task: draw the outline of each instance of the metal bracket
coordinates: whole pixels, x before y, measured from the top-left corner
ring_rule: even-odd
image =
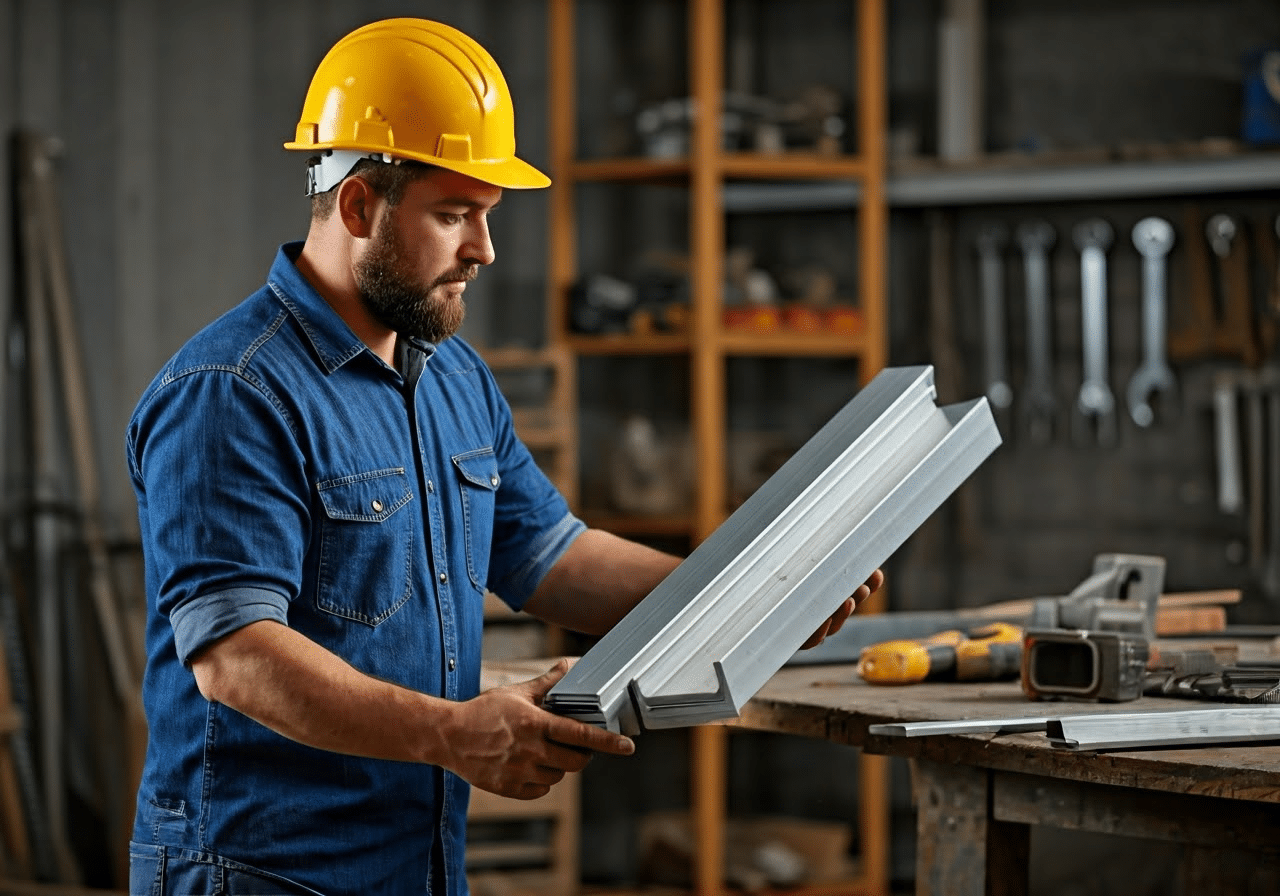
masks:
[[[851,592],[883,564],[1002,441],[986,398],[938,408],[931,365],[883,370],[583,658],[549,691],[543,704],[552,711],[623,733],[695,725],[733,717]]]

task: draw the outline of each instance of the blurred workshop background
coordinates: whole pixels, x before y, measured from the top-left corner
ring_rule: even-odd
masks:
[[[1069,592],[1108,551],[1165,557],[1167,591],[1239,590],[1232,624],[1280,625],[1280,5],[1271,0],[471,0],[221,0],[0,0],[0,119],[8,142],[0,221],[0,447],[4,750],[0,752],[1,877],[73,888],[120,890],[137,750],[146,734],[135,708],[143,612],[136,524],[122,437],[134,401],[173,349],[260,284],[279,244],[306,233],[303,163],[285,151],[313,66],[336,39],[362,23],[399,14],[437,18],[472,34],[498,58],[513,92],[520,154],[553,176],[553,189],[508,196],[492,225],[498,260],[468,291],[464,336],[486,354],[507,391],[525,438],[586,521],[684,554],[696,546],[882,367],[933,364],[940,399],[989,398],[1005,444],[891,559],[878,610],[946,610]],[[637,758],[598,762],[539,807],[477,801],[472,861],[476,894],[629,892],[708,879],[697,867],[698,836],[725,836],[724,887],[782,892],[910,892],[917,862],[906,764],[850,764],[846,747],[779,734],[646,732]],[[1036,847],[1035,875],[1047,894],[1170,892],[1170,850],[1148,843],[1141,862],[1086,839]],[[495,610],[487,657],[511,661],[584,650],[590,645]]]

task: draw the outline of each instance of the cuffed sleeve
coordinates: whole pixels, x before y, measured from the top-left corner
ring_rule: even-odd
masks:
[[[173,609],[170,617],[178,656],[184,665],[189,665],[191,656],[215,641],[253,622],[267,620],[287,624],[288,602],[284,596],[266,589],[250,588],[236,588],[221,592],[202,596]]]

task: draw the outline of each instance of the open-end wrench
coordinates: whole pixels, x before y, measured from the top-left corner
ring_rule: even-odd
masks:
[[[1235,374],[1228,371],[1218,371],[1213,380],[1213,396],[1215,447],[1218,464],[1218,503],[1220,511],[1227,514],[1237,514],[1243,509],[1243,487],[1241,477],[1237,406],[1237,386]]]
[[[1267,502],[1267,554],[1261,580],[1263,591],[1273,602],[1280,599],[1280,377],[1274,367],[1267,382],[1268,394],[1268,435],[1269,447],[1266,455],[1269,459]]]
[[[1254,314],[1249,278],[1248,244],[1244,239],[1237,240],[1239,226],[1232,216],[1225,214],[1215,214],[1206,221],[1206,235],[1212,249],[1218,260],[1221,310],[1220,321],[1215,330],[1215,349],[1219,354],[1241,359],[1248,367],[1256,367],[1262,359],[1253,322]]]
[[[1080,421],[1082,435],[1091,420],[1096,423],[1096,436],[1099,442],[1110,443],[1116,438],[1115,401],[1109,383],[1108,367],[1107,296],[1106,252],[1113,242],[1113,230],[1105,220],[1095,218],[1080,222],[1073,230],[1074,241],[1081,254],[1081,271],[1083,379],[1077,398],[1075,419]]]
[[[1132,239],[1143,260],[1142,273],[1142,328],[1143,360],[1128,384],[1127,398],[1132,419],[1141,427],[1151,426],[1155,418],[1151,397],[1159,392],[1166,397],[1160,408],[1167,413],[1173,406],[1173,397],[1176,393],[1176,382],[1165,356],[1167,302],[1166,297],[1166,258],[1174,243],[1174,232],[1170,223],[1163,218],[1147,217],[1137,222],[1132,233]]]
[[[1244,375],[1246,380],[1243,391],[1247,417],[1248,448],[1247,453],[1249,496],[1246,506],[1248,529],[1248,553],[1251,570],[1261,579],[1265,567],[1265,483],[1267,466],[1266,405],[1264,389],[1261,378],[1257,371],[1245,371]]]
[[[1280,320],[1280,252],[1276,252],[1277,262],[1274,268],[1273,275],[1268,294],[1268,312],[1273,319]],[[1274,219],[1274,230],[1277,241],[1280,242],[1280,214]]]
[[[1026,299],[1027,353],[1027,372],[1020,409],[1032,442],[1043,444],[1051,438],[1057,407],[1053,382],[1052,361],[1050,287],[1048,253],[1055,241],[1055,232],[1048,222],[1038,219],[1030,219],[1020,223],[1015,233],[1023,255]]]
[[[985,355],[986,395],[993,408],[1001,411],[1012,403],[1012,391],[1007,372],[1005,328],[1003,250],[1008,240],[1008,229],[1000,222],[988,222],[981,227],[976,238],[977,250],[979,254],[983,328]]]

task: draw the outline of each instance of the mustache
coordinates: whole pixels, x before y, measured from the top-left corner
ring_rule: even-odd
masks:
[[[433,287],[450,283],[470,283],[477,279],[479,272],[479,264],[475,264],[459,268],[438,277],[433,283]]]

